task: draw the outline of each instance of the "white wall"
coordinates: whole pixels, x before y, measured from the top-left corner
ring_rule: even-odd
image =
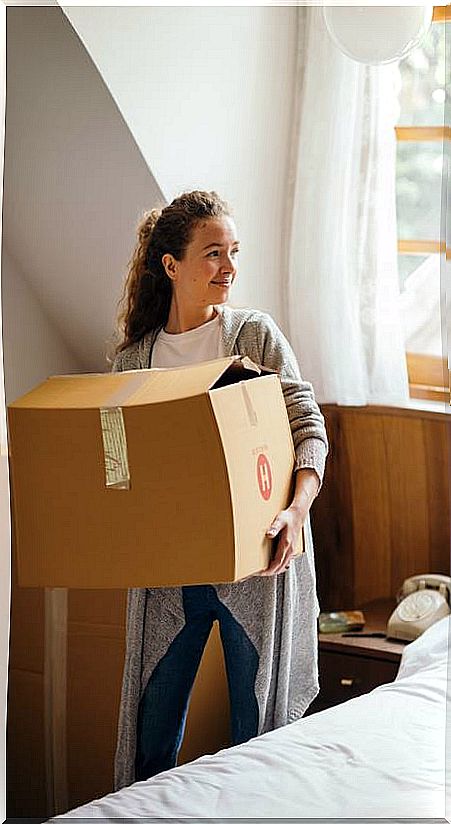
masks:
[[[234,211],[242,244],[240,272],[230,301],[237,305],[253,305],[272,312],[281,323],[282,305],[279,282],[283,245],[283,228],[288,149],[291,120],[296,30],[296,8],[283,7],[62,7],[78,33],[108,86],[157,182],[169,201],[181,191],[194,188],[215,189],[229,201]]]
[[[8,8],[7,105],[5,155],[3,233],[7,247],[69,347],[81,358],[84,371],[105,371],[108,367],[106,354],[128,261],[134,245],[136,224],[143,209],[165,202],[123,118],[91,59],[61,9],[42,7]]]
[[[37,384],[51,375],[83,371],[80,361],[69,349],[16,263],[4,246],[2,257],[2,293],[3,339],[6,402],[11,402],[33,388]]]

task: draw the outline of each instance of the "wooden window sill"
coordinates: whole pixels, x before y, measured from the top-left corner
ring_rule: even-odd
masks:
[[[432,385],[420,384],[410,384],[410,394],[411,398],[421,400],[433,401],[450,405],[450,390],[445,387]]]
[[[365,405],[353,406],[325,403],[320,405],[323,411],[333,408],[340,408],[344,411],[349,411],[372,415],[377,414],[406,417],[419,417],[427,419],[436,419],[451,415],[451,406],[449,401],[446,402],[435,400],[408,398],[404,404],[390,405],[373,403]]]

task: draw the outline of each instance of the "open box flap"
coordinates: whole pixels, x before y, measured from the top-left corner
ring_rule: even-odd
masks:
[[[248,358],[237,355],[182,367],[167,369],[142,369],[111,373],[95,373],[52,376],[25,395],[8,405],[11,408],[60,409],[125,407],[172,401],[182,398],[198,396],[216,388],[250,378],[265,372]]]
[[[222,373],[214,383],[210,386],[210,390],[216,389],[246,380],[252,379],[259,376],[274,374],[274,371],[258,365],[247,356],[236,356],[233,361]]]

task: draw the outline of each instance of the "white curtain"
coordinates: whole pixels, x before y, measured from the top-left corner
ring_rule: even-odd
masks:
[[[366,67],[344,56],[329,38],[320,8],[299,8],[298,55],[296,99],[300,101],[299,110],[295,111],[291,169],[291,217],[287,287],[284,292],[289,337],[299,358],[305,378],[312,381],[319,402],[358,405],[369,403],[398,404],[408,399],[408,382],[399,306],[395,201],[395,125],[397,113],[397,66]]]
[[[6,719],[9,630],[10,582],[10,552],[11,540],[9,488],[8,459],[4,381],[1,312],[1,287],[0,289],[0,818],[3,822],[6,818]],[[3,180],[5,103],[6,8],[0,1],[0,181]],[[1,241],[1,219],[2,185],[0,182],[0,243]]]

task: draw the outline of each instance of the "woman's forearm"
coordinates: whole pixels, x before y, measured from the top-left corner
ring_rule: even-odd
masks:
[[[319,489],[320,483],[318,475],[314,469],[306,468],[301,468],[295,472],[295,487],[292,501],[290,505],[292,509],[298,509],[302,511],[308,510],[317,494]]]

